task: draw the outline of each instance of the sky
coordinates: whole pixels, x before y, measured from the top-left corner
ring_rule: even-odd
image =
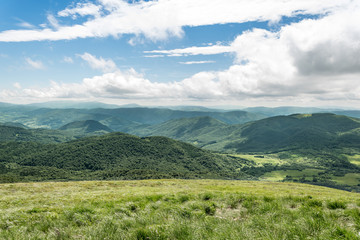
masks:
[[[97,101],[119,105],[133,103],[152,106],[180,105],[233,106],[249,107],[254,106],[310,106],[359,108],[360,102],[360,0],[170,0],[144,1],[104,0],[40,0],[34,1],[22,0],[0,1],[0,102],[27,103],[53,101]]]

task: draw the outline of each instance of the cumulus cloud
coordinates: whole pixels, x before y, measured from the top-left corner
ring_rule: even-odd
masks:
[[[79,56],[90,65],[91,68],[101,70],[104,72],[109,72],[113,71],[117,69],[116,64],[111,60],[110,59],[106,60],[101,57],[100,58],[96,58],[96,57],[88,53],[83,53],[85,54],[79,55]]]
[[[181,101],[185,99],[208,100],[228,100],[239,101],[258,99],[271,99],[271,101],[305,101],[360,100],[360,24],[360,2],[353,1],[345,7],[339,7],[316,19],[307,19],[284,26],[275,32],[262,29],[253,29],[241,34],[231,43],[227,45],[216,44],[208,46],[169,50],[158,50],[145,52],[147,57],[207,55],[233,52],[235,58],[232,66],[223,71],[201,72],[180,81],[164,83],[151,81],[133,69],[126,71],[117,70],[115,63],[109,59],[98,58],[88,53],[80,55],[83,60],[87,61],[92,68],[102,70],[104,74],[90,78],[84,78],[81,83],[68,84],[52,82],[50,87],[42,89],[20,89],[16,91],[6,91],[7,96],[24,95],[30,97],[59,98],[93,97],[98,98],[139,99],[177,99]],[[133,6],[121,1],[111,0],[103,1],[103,8],[111,12],[122,6],[133,8]],[[297,6],[304,4],[315,4],[320,10],[325,7],[317,4],[323,1],[296,1]],[[148,9],[166,1],[138,3],[137,7],[143,4],[144,8]],[[197,61],[186,61],[193,64]],[[198,1],[192,1],[195,6]],[[278,1],[283,4],[286,2]]]
[[[337,98],[341,96],[345,98],[358,96],[360,73],[360,26],[356,23],[360,22],[360,4],[354,1],[346,8],[341,9],[317,19],[308,19],[284,26],[277,32],[273,32],[262,29],[255,29],[245,32],[237,37],[233,42],[227,45],[217,45],[201,47],[193,47],[181,49],[149,51],[145,53],[162,54],[170,56],[209,55],[233,52],[235,57],[234,64],[227,71],[218,72],[216,77],[219,83],[218,89],[222,89],[223,95],[234,96],[277,96],[281,97],[294,95],[299,96],[318,95]]]
[[[209,25],[231,23],[241,23],[251,21],[269,21],[276,22],[283,16],[292,16],[300,14],[324,14],[330,12],[347,5],[352,0],[319,0],[315,1],[305,0],[301,1],[297,0],[262,0],[258,1],[238,0],[199,0],[195,1],[191,0],[173,0],[143,1],[130,3],[124,0],[98,0],[97,4],[89,3],[79,3],[74,7],[69,7],[59,12],[57,17],[67,17],[76,18],[76,16],[85,16],[89,15],[94,17],[85,20],[81,23],[75,23],[71,25],[62,26],[58,25],[54,16],[50,15],[48,19],[52,28],[48,28],[29,30],[9,30],[0,32],[0,41],[5,42],[39,41],[48,40],[67,40],[79,38],[98,37],[106,37],[111,36],[118,37],[124,34],[128,34],[141,35],[154,41],[167,39],[169,37],[181,37],[184,33],[182,29],[185,25],[191,27]]]
[[[25,58],[25,60],[28,66],[35,69],[43,69],[45,68],[43,63],[39,60],[33,60],[30,58]]]

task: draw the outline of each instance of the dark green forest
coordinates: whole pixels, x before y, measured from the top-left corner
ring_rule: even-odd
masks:
[[[108,135],[88,137],[78,140],[57,144],[45,144],[30,142],[5,142],[1,144],[0,157],[0,178],[2,182],[20,181],[55,180],[124,179],[172,178],[212,178],[235,179],[247,179],[251,176],[235,170],[243,166],[240,160],[236,161],[232,158],[202,150],[189,144],[177,141],[164,137],[151,137],[143,138],[121,133],[113,133]]]

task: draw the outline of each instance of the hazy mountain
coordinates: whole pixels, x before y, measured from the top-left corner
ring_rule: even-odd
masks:
[[[0,103],[0,107],[11,107],[15,105],[13,104],[1,102]]]
[[[110,117],[99,120],[100,123],[107,126],[115,131],[124,132],[130,132],[134,129],[136,129],[144,126],[144,124],[139,123],[132,121],[126,120],[116,117],[110,116]]]
[[[14,122],[6,122],[4,123],[0,123],[0,125],[13,127],[17,127],[27,129],[28,129],[30,128],[25,125],[20,123]]]
[[[360,118],[360,110],[340,110],[336,111],[334,111],[332,112],[339,115],[343,115],[351,117]]]
[[[200,106],[169,106],[163,107],[159,106],[158,108],[165,108],[173,110],[188,111],[206,111],[204,112],[218,111],[223,112],[228,110],[217,109],[211,108]]]
[[[102,108],[110,108],[110,109],[114,108],[118,108],[120,107],[119,105],[111,104],[107,104],[99,102],[86,102],[66,101],[50,101],[52,102],[48,102],[38,103],[28,104],[28,106],[30,106],[40,108],[52,108],[61,109],[72,108],[83,109]]]
[[[74,121],[95,120],[100,122],[117,131],[129,131],[133,128],[145,124],[150,125],[162,123],[170,120],[182,118],[187,118],[205,116],[211,117],[230,124],[235,124],[248,122],[264,118],[264,115],[242,111],[231,111],[227,112],[213,111],[188,111],[174,110],[163,108],[126,108],[106,109],[102,108],[90,109],[74,109],[76,108],[64,109],[38,108],[27,106],[17,106],[9,108],[0,108],[0,122],[19,122],[27,126],[34,128],[46,128],[57,129],[66,124]]]
[[[330,109],[319,108],[313,107],[298,107],[288,106],[284,106],[282,107],[277,107],[273,108],[265,107],[254,107],[242,109],[245,111],[261,114],[271,117],[272,116],[286,115],[297,114],[308,114],[312,113],[329,112],[334,111]]]
[[[111,110],[107,109],[97,109],[96,111],[97,113],[106,114],[118,117],[123,119],[140,123],[145,124],[157,124],[174,119],[195,117],[206,116],[211,117],[230,124],[241,123],[252,121],[264,118],[264,115],[250,113],[243,111],[217,112],[219,111],[212,112],[210,111],[184,111],[167,109],[157,108],[120,108]]]

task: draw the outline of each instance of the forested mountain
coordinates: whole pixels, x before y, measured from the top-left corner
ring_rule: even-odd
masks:
[[[216,119],[209,117],[196,117],[194,118],[184,118],[172,120],[156,125],[149,126],[132,130],[131,133],[140,136],[164,136],[183,141],[188,142],[200,147],[207,147],[213,144],[220,142],[231,134],[241,128],[241,125],[230,125]]]
[[[0,176],[4,181],[11,176],[19,180],[34,179],[41,180],[50,179],[133,179],[156,178],[230,178],[235,179],[248,178],[248,175],[237,170],[243,165],[240,160],[202,150],[189,144],[177,141],[164,137],[155,137],[141,138],[131,135],[119,133],[112,133],[101,136],[84,138],[66,143],[54,144],[19,143],[13,142],[1,144],[0,158],[3,160],[0,167],[5,175]]]
[[[133,131],[133,133],[143,136],[150,135],[156,135],[165,136],[184,141],[193,143],[206,148],[218,151],[243,152],[261,152],[278,151],[292,149],[301,149],[308,148],[313,149],[343,147],[360,147],[360,120],[355,118],[327,113],[321,113],[319,114],[296,114],[288,116],[278,116],[264,119],[240,125],[230,125],[208,117],[172,120],[158,125],[151,126]]]
[[[5,125],[0,125],[0,141],[7,141],[28,142],[51,143],[56,143],[69,141],[75,139],[73,134],[68,134],[62,131],[55,130],[41,129],[26,129],[21,127],[17,127]]]
[[[326,148],[355,147],[360,147],[360,120],[344,116],[326,113],[320,114],[298,114],[287,116],[278,116],[257,121],[249,124],[239,132],[240,141],[235,139],[236,135],[231,135],[232,143],[226,144],[225,148],[230,149],[234,149],[239,152],[250,151],[264,152],[265,151],[277,151],[289,149],[317,149]]]
[[[0,125],[5,126],[13,127],[17,127],[27,129],[28,129],[30,128],[25,125],[20,123],[8,122],[4,122],[6,123],[0,123]]]
[[[222,128],[230,126],[223,122],[213,118],[205,116],[207,117],[184,118],[172,120],[157,125],[153,125],[142,128],[139,128],[132,131],[133,134],[143,136],[151,135],[154,136],[165,136],[179,140],[190,141],[195,138],[199,138],[200,136],[207,135],[213,131],[217,131]]]
[[[52,109],[18,105],[0,104],[0,145],[0,182],[44,180],[117,179],[168,178],[226,178],[275,179],[285,181],[303,181],[351,190],[360,191],[360,128],[360,119],[329,113],[315,113],[286,115],[263,118],[269,109],[262,109],[261,115],[242,111],[221,111],[195,107],[178,108],[183,110],[160,108],[72,109]],[[302,109],[285,107],[273,110],[285,113]],[[130,133],[140,137],[120,133],[108,133],[113,131]],[[217,154],[202,150],[197,147],[218,152]],[[356,115],[357,111],[345,111],[349,114]],[[184,141],[179,142],[168,138]],[[52,130],[45,128],[57,128]]]
[[[69,123],[59,128],[59,130],[70,131],[75,132],[80,134],[84,134],[95,133],[93,134],[99,133],[97,134],[108,133],[113,132],[113,130],[97,121],[93,120],[87,120],[83,121],[77,121]]]

